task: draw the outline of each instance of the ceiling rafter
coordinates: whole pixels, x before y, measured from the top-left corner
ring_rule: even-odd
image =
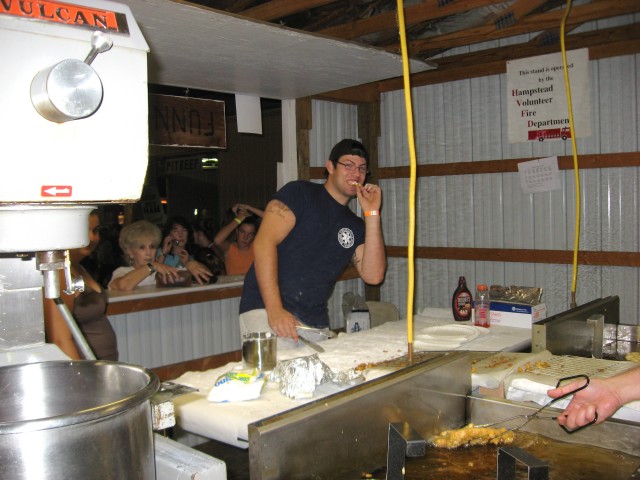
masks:
[[[566,0],[422,0],[406,2],[404,13],[409,54],[413,61],[417,58],[437,66],[438,71],[414,73],[411,80],[425,78],[452,79],[454,74],[466,79],[481,72],[487,75],[498,73],[504,68],[504,61],[558,50],[560,23],[566,7]],[[336,39],[398,54],[400,50],[397,21],[396,0],[148,0],[202,5],[218,11],[225,11],[235,16],[273,24],[288,30],[318,34],[329,39]],[[619,55],[640,52],[635,32],[640,30],[640,15],[640,0],[587,0],[573,6],[566,25],[567,43],[575,48],[582,42],[593,52],[606,52],[607,48],[615,48]],[[349,96],[360,98],[364,95],[376,95],[367,83],[366,87],[340,90],[343,100]],[[596,21],[623,16],[620,21],[598,23],[598,31],[592,27]],[[505,46],[494,49],[491,41],[502,40]],[[621,26],[616,29],[601,29],[609,24]],[[449,50],[463,48],[465,55]],[[388,83],[399,88],[392,77]]]
[[[336,2],[336,0],[272,0],[236,13],[244,16],[258,20],[269,21],[273,21],[287,16],[314,8],[324,6]]]
[[[411,56],[421,56],[426,53],[434,50],[439,51],[461,46],[470,45],[532,32],[559,29],[561,20],[564,12],[560,9],[526,17],[513,25],[499,30],[493,25],[486,25],[426,39],[416,40],[409,42],[408,47]],[[636,0],[617,0],[613,5],[609,2],[597,2],[573,8],[566,24],[574,27],[590,21],[633,13],[640,12],[640,2]],[[399,51],[399,44],[384,47],[390,51]]]
[[[441,0],[425,0],[422,4],[405,7],[405,25],[412,26],[427,21],[435,20],[460,13],[491,5],[504,3],[504,0],[454,0],[448,3]],[[324,29],[317,32],[325,35],[345,39],[352,39],[385,30],[397,29],[397,13],[395,10],[364,19],[345,23]]]

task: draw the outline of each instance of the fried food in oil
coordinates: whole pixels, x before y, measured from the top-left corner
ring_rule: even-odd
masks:
[[[433,439],[433,444],[439,448],[454,449],[462,446],[483,445],[491,444],[495,445],[510,444],[514,441],[515,433],[504,428],[475,427],[473,424],[469,424],[464,427],[459,429],[443,431]]]

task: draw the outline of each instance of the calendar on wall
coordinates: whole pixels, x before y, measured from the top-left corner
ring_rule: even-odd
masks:
[[[554,156],[525,162],[518,163],[518,168],[521,186],[523,193],[536,193],[561,189],[559,174],[557,156]]]

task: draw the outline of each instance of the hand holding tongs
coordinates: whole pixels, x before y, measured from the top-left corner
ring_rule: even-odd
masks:
[[[476,425],[476,427],[488,427],[500,424],[519,418],[525,419],[525,421],[515,428],[507,429],[513,431],[515,431],[523,427],[535,418],[540,419],[546,419],[557,420],[557,416],[549,417],[539,417],[540,412],[554,403],[558,401],[566,398],[588,387],[590,383],[590,378],[584,374],[579,374],[559,379],[556,385],[557,389],[563,382],[580,378],[585,380],[585,384],[561,396],[554,398],[550,401],[531,414],[523,414],[514,416],[500,421],[482,425]],[[597,411],[594,420],[589,423],[577,428],[573,430],[569,430],[564,425],[559,425],[568,433],[573,433],[587,426],[591,425],[598,420]]]

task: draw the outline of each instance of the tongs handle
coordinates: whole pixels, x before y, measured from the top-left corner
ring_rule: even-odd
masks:
[[[584,385],[556,398],[549,402],[544,408],[545,408],[556,402],[560,400],[568,397],[588,387],[590,383],[590,379],[588,375],[584,374],[575,375],[566,377],[559,379],[556,385],[556,388],[560,387],[561,383],[566,381],[573,380],[583,378],[585,381]],[[595,417],[593,421],[577,428],[570,430],[563,425],[560,425],[562,429],[566,432],[570,434],[574,433],[584,428],[593,424],[597,421],[598,417],[597,412],[595,412]]]

